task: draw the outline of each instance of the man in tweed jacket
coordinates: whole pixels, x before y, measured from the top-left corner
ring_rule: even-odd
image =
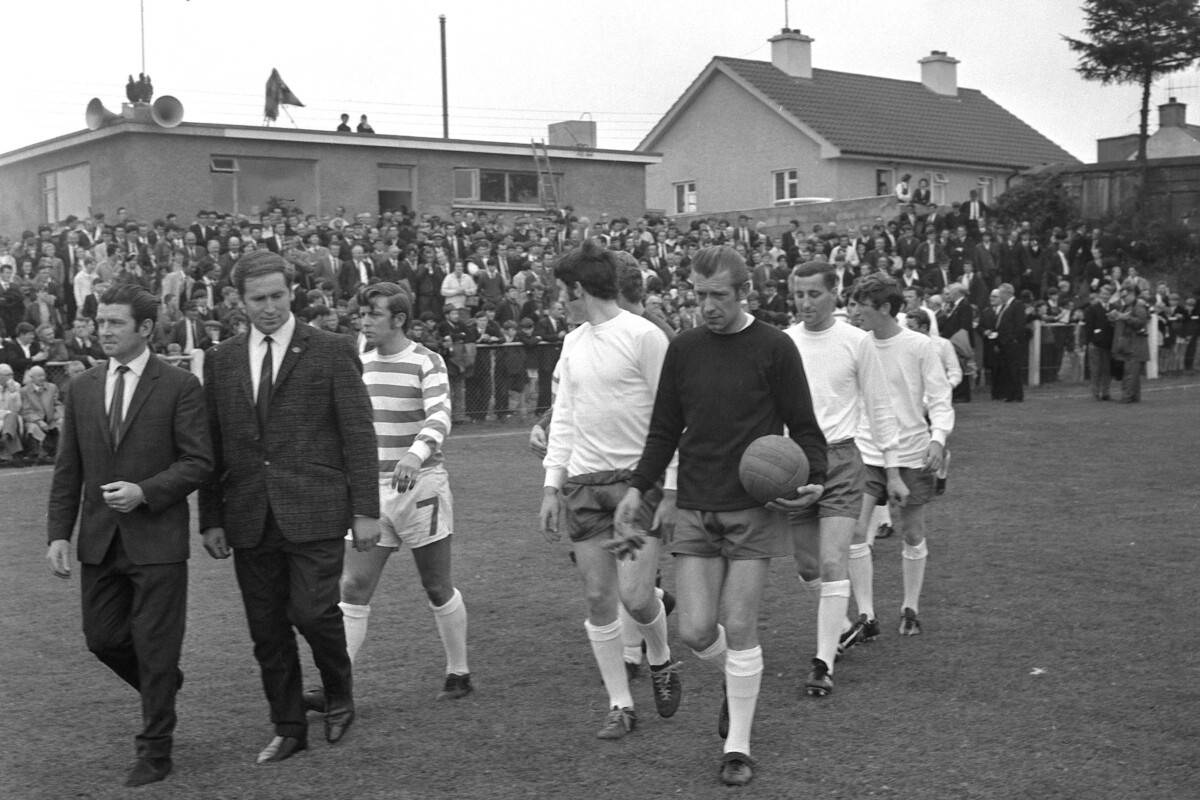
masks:
[[[206,549],[217,559],[235,555],[235,568],[276,735],[258,757],[259,764],[281,761],[307,748],[307,727],[294,625],[308,640],[328,698],[324,732],[330,744],[339,741],[354,718],[351,668],[338,601],[345,531],[351,528],[357,548],[370,549],[379,537],[375,439],[370,401],[361,378],[361,365],[351,339],[297,323],[291,312],[291,269],[282,257],[264,250],[242,258],[232,276],[251,323],[250,330],[210,349],[205,360],[205,383],[216,464],[213,481],[201,490],[200,519]]]

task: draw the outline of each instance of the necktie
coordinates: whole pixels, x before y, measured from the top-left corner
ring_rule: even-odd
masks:
[[[125,365],[119,365],[116,370],[117,375],[108,414],[108,426],[114,452],[119,445],[123,416],[125,381],[125,374],[129,371],[129,367]]]
[[[267,335],[263,340],[266,349],[262,359],[259,384],[256,400],[256,408],[260,430],[265,432],[273,386],[273,338]]]

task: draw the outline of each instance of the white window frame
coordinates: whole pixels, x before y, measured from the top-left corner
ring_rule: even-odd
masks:
[[[777,205],[792,205],[800,198],[799,185],[799,170],[795,168],[778,170],[772,172],[772,189],[774,197],[773,202]]]
[[[542,183],[534,170],[476,167],[454,167],[452,204],[456,206],[479,208],[501,208],[519,210],[539,210],[543,208]],[[537,181],[539,197],[534,203],[505,201],[501,202],[481,200],[481,176],[482,172],[494,172],[508,175],[517,174],[533,176]],[[470,176],[471,184],[471,193],[470,197],[460,196],[457,189],[460,174]],[[551,174],[561,197],[562,173],[555,172]],[[510,188],[506,177],[506,196]]]
[[[931,171],[928,174],[930,184],[931,202],[939,206],[947,205],[947,189],[949,182],[948,176],[944,172],[938,171]]]
[[[673,206],[676,214],[683,214],[696,213],[698,208],[697,200],[696,181],[690,180],[673,183]]]
[[[990,204],[993,200],[995,195],[995,177],[980,176],[977,180],[978,193],[981,201],[986,204]]]

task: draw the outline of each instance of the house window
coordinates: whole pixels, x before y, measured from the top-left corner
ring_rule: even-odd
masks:
[[[379,164],[377,168],[378,194],[379,207],[381,212],[389,210],[412,209],[414,205],[414,177],[415,167],[401,165]]]
[[[533,171],[494,170],[473,168],[455,168],[454,173],[454,198],[456,202],[471,202],[504,205],[537,206],[541,204],[538,175]],[[556,173],[553,177],[557,188],[562,176]]]
[[[774,171],[774,203],[788,203],[799,197],[799,186],[798,169]]]
[[[979,177],[977,180],[977,187],[980,200],[986,204],[990,204],[994,198],[994,189],[995,179],[990,177]]]
[[[212,154],[209,158],[212,207],[236,213],[247,213],[250,209],[277,205],[309,211],[317,208],[316,161],[307,160],[237,155]]]
[[[947,204],[947,194],[948,178],[946,174],[942,172],[930,172],[928,175],[930,182],[931,202],[939,206]]]
[[[71,215],[84,218],[90,215],[91,196],[90,165],[86,163],[41,174],[42,201],[44,222],[56,223]]]
[[[697,211],[697,205],[696,186],[695,182],[674,183],[675,193],[675,213],[693,213]]]
[[[875,169],[875,187],[874,191],[877,196],[884,196],[892,194],[895,181],[895,173],[893,169],[887,168]]]

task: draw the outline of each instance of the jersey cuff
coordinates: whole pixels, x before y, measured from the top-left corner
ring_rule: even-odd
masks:
[[[663,489],[666,491],[677,491],[677,467],[668,466],[664,475]]]
[[[901,459],[899,453],[894,450],[883,451],[883,459],[885,469],[896,468],[901,468]]]
[[[931,433],[931,441],[936,442],[944,447],[947,441],[948,435],[945,431],[937,430],[933,430]]]
[[[561,489],[566,479],[566,469],[561,467],[553,467],[546,470],[543,486],[557,489]]]
[[[409,447],[408,452],[418,457],[421,464],[424,464],[431,454],[432,450],[428,443],[417,439]]]

